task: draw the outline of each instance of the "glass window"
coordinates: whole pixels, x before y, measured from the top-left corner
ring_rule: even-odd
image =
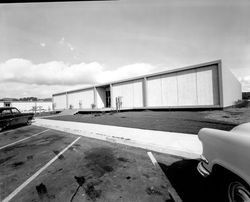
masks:
[[[7,114],[11,114],[11,110],[9,109],[4,109],[2,112],[3,115]]]
[[[20,112],[20,111],[16,109],[12,109],[12,113],[15,114],[21,113]]]

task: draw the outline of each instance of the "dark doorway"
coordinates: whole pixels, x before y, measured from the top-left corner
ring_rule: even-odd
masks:
[[[110,108],[111,106],[111,100],[110,91],[110,87],[108,87],[105,89],[106,99],[105,107]]]

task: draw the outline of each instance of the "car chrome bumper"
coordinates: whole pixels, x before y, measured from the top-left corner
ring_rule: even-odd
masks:
[[[209,176],[210,174],[210,172],[203,166],[203,162],[199,162],[198,167],[197,165],[197,169],[202,176],[205,177]]]

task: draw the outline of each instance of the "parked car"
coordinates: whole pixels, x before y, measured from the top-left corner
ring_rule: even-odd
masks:
[[[0,107],[0,130],[1,132],[4,128],[18,125],[25,124],[30,124],[34,116],[34,114],[32,113],[21,113],[17,108],[13,107]]]
[[[199,173],[205,177],[207,176],[211,176],[213,182],[215,182],[216,190],[220,196],[223,201],[236,202],[241,201],[250,202],[250,123],[246,123],[238,126],[234,128],[230,131],[224,131],[213,129],[201,129],[198,134],[198,136],[202,143],[203,147],[203,153],[201,156],[201,160],[197,167]]]

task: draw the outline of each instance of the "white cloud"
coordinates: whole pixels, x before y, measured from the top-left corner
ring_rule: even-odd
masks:
[[[8,97],[15,98],[28,97],[32,96],[40,98],[48,98],[52,96],[52,94],[65,91],[72,89],[84,88],[88,85],[77,85],[73,86],[65,85],[45,85],[31,84],[12,82],[3,82],[5,83],[0,83],[0,90],[1,88],[0,98]]]
[[[70,43],[66,41],[64,37],[62,37],[59,42],[60,45],[63,46],[67,47],[70,51],[74,51],[75,50],[74,46]]]
[[[48,97],[55,93],[68,90],[81,88],[87,86],[99,83],[103,83],[137,76],[146,74],[156,70],[156,67],[149,64],[145,64],[141,63],[128,65],[120,67],[114,70],[108,70],[104,68],[104,66],[96,62],[88,63],[82,63],[70,65],[60,61],[52,61],[47,63],[33,64],[31,61],[19,58],[14,58],[0,64],[0,85],[1,93],[0,97],[23,97],[27,96]]]
[[[62,37],[59,42],[60,45],[62,45],[66,42],[65,41],[64,37]]]
[[[71,51],[74,51],[74,47],[69,43],[67,45]]]
[[[41,47],[45,47],[47,45],[43,42],[41,42],[40,45]]]
[[[108,70],[104,68],[104,66],[96,62],[88,63],[82,63],[70,65],[60,61],[53,61],[46,63],[37,64],[33,64],[31,61],[19,58],[14,58],[16,59],[11,59],[3,63],[0,63],[0,83],[2,84],[6,82],[27,84],[31,84],[53,86],[57,85],[62,86],[70,86],[75,87],[75,85],[92,85],[98,83],[103,83],[137,76],[146,74],[155,71],[157,68],[149,64],[139,63],[120,67],[114,70]]]
[[[242,85],[242,91],[245,92],[250,92],[250,75],[244,77],[240,77],[238,78]]]

